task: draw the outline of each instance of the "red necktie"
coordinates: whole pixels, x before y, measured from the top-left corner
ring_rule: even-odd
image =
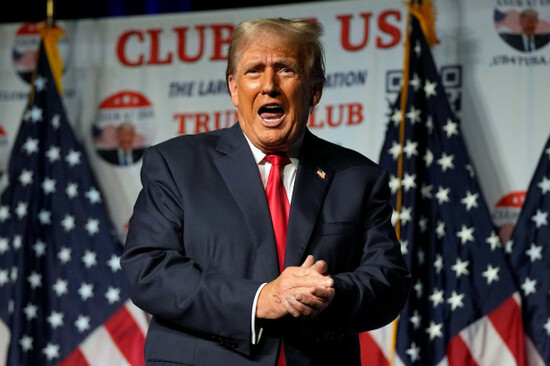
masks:
[[[272,164],[266,187],[266,194],[270,210],[272,223],[276,242],[280,273],[284,268],[284,264],[286,241],[288,221],[290,206],[281,176],[281,169],[290,162],[289,157],[273,154],[268,154],[265,159]],[[278,363],[277,366],[286,366],[282,342],[279,353]]]
[[[284,263],[286,240],[288,221],[290,206],[283,183],[281,176],[281,169],[290,162],[289,157],[273,154],[268,154],[265,159],[272,164],[266,187],[266,194],[270,210],[276,243],[280,271],[282,272],[284,268]]]

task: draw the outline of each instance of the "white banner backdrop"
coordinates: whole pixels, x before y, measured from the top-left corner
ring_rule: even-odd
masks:
[[[88,154],[120,236],[124,238],[133,203],[141,186],[139,180],[140,159],[144,149],[148,146],[181,134],[196,133],[229,126],[236,122],[236,114],[228,96],[224,80],[227,49],[232,30],[240,21],[251,18],[280,16],[316,19],[325,26],[324,40],[327,58],[327,82],[321,102],[308,122],[312,132],[326,139],[357,150],[377,162],[390,112],[389,104],[397,97],[403,63],[403,49],[406,8],[402,1],[373,0],[324,2],[218,11],[58,22],[67,35],[59,44],[64,62],[64,100],[69,117]],[[433,50],[451,105],[462,122],[462,129],[488,204],[494,208],[495,221],[499,226],[514,222],[523,196],[550,130],[550,106],[546,91],[550,81],[550,47],[544,37],[550,34],[550,0],[488,0],[481,2],[473,0],[440,0],[436,2],[437,14],[436,30],[440,42]],[[38,39],[36,23],[0,25],[0,168],[4,171],[26,102]],[[534,9],[540,14],[536,32],[541,40],[531,52],[520,51],[508,35],[521,32],[519,13],[528,8]],[[135,129],[133,162],[126,166],[120,165],[116,152],[118,128],[131,122]]]

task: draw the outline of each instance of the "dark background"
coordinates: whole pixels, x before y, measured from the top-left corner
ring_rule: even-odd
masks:
[[[294,3],[306,3],[314,0],[195,0],[54,0],[54,19],[76,19],[110,17],[133,15],[156,14],[179,12],[187,12],[207,10],[232,9],[246,7],[257,7],[271,5],[278,5]],[[17,22],[32,22],[46,20],[46,0],[6,0],[0,13],[0,23]]]

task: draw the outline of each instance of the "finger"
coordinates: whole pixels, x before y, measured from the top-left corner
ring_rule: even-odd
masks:
[[[333,280],[331,277],[323,275],[314,270],[307,269],[296,267],[300,270],[289,273],[288,272],[288,276],[281,277],[281,289],[287,291],[291,291],[302,288],[310,288],[311,290],[318,287],[322,288],[333,287]]]
[[[307,257],[301,266],[303,268],[308,268],[315,264],[315,259],[313,255],[308,255]]]
[[[284,307],[287,312],[292,316],[296,318],[300,317],[300,312],[295,306],[291,305],[289,300],[291,297],[292,296],[287,296],[281,300],[281,303]]]
[[[311,295],[316,297],[322,300],[323,303],[330,303],[334,297],[335,296],[335,292],[334,288],[315,288],[311,293]]]
[[[314,269],[321,274],[323,274],[323,275],[327,273],[327,263],[323,260],[317,260],[312,266],[313,270]]]
[[[295,299],[304,304],[310,307],[317,309],[321,307],[326,305],[332,301],[335,295],[335,290],[332,288],[315,288],[311,289],[307,288],[302,288],[297,292],[293,292],[292,295]]]
[[[288,296],[285,300],[286,308],[289,313],[294,317],[299,318],[311,318],[317,315],[320,312],[315,308],[307,305],[299,301],[293,296]]]

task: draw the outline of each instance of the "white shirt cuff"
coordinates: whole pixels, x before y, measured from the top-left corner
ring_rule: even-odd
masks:
[[[264,329],[260,327],[258,330],[256,327],[256,312],[257,304],[260,292],[267,283],[263,283],[258,289],[255,295],[252,307],[251,322],[251,341],[252,345],[255,345],[259,343],[263,330]]]

